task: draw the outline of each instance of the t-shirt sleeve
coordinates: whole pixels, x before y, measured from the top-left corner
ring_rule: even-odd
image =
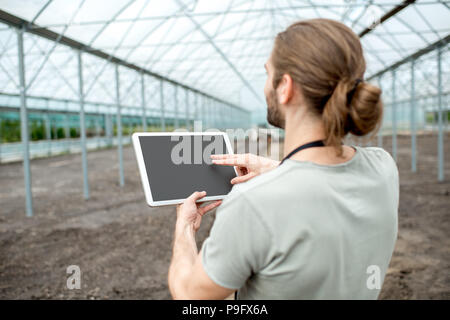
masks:
[[[272,237],[269,229],[262,216],[242,193],[238,192],[234,192],[233,196],[225,199],[220,207],[216,210],[216,219],[211,229],[209,237],[204,241],[201,251],[203,267],[208,275],[214,282],[223,287],[231,289],[240,289],[251,275],[261,270],[270,260],[269,254]]]

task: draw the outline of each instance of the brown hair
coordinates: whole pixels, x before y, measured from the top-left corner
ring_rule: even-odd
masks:
[[[339,157],[342,153],[342,140],[348,132],[361,137],[371,132],[376,133],[381,125],[382,113],[381,89],[362,80],[366,67],[361,44],[358,37],[350,28],[339,22],[326,19],[312,19],[295,23],[276,36],[271,59],[274,67],[273,87],[276,89],[284,74],[289,74],[295,83],[300,85],[305,101],[313,113],[320,116],[324,123],[326,138],[324,143],[329,146],[335,146]]]

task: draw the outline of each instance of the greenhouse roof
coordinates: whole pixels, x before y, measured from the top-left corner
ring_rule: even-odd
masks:
[[[30,90],[30,94],[52,97],[54,91],[51,86],[39,85],[39,80],[49,78],[61,82],[60,86],[76,86],[77,80],[76,63],[70,43],[82,45],[83,50],[128,64],[137,70],[144,70],[249,110],[265,107],[263,89],[266,76],[263,66],[270,53],[275,35],[297,20],[320,17],[338,20],[352,28],[361,38],[367,61],[366,77],[377,74],[422,50],[442,41],[448,42],[450,31],[450,1],[340,0],[305,1],[285,0],[201,0],[197,1],[175,0],[20,0],[0,0],[1,20],[6,23],[5,15],[9,14],[29,22],[26,26],[32,34],[53,35],[64,44],[55,46],[54,42],[40,37],[29,42],[25,49],[28,60],[27,78],[32,78],[35,71],[42,71],[36,84]],[[0,62],[2,83],[12,83],[17,69],[16,49],[10,45],[15,40],[10,29],[14,22],[0,26],[0,42],[2,58]],[[76,98],[75,94],[68,89],[58,91],[58,98],[65,97]],[[48,52],[52,52],[51,66],[39,70]],[[1,92],[13,93],[18,90],[12,85],[2,85]]]

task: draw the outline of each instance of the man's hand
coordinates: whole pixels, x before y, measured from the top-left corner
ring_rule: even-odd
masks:
[[[278,161],[248,153],[244,154],[229,154],[211,155],[213,165],[214,164],[231,166],[235,166],[238,173],[238,177],[233,178],[230,183],[234,184],[241,183],[249,180],[258,175],[271,170],[275,168],[279,165],[280,161]]]
[[[200,192],[195,192],[186,199],[183,204],[177,205],[177,225],[181,227],[182,226],[192,226],[195,233],[199,229],[201,222],[202,216],[206,213],[210,211],[219,206],[222,202],[222,200],[215,201],[207,205],[200,207],[201,203],[197,203],[196,201],[201,199],[206,196],[206,191]]]

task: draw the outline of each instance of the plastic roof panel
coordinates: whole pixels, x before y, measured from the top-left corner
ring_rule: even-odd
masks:
[[[295,21],[320,17],[340,20],[358,33],[376,24],[381,17],[402,3],[402,1],[386,0],[365,1],[361,0],[323,0],[317,1],[271,0],[85,0],[0,0],[0,9],[59,33],[97,49],[189,86],[248,109],[265,107],[262,87],[266,77],[263,66],[272,48],[274,36]],[[367,77],[448,36],[450,32],[450,8],[449,1],[422,0],[410,5],[374,28],[361,38],[367,62]],[[70,87],[77,84],[76,54],[70,48],[58,45],[36,80],[42,82],[33,84],[32,92],[38,95],[75,96]],[[17,65],[16,53],[9,45],[17,40],[8,29],[0,28],[0,45],[4,52],[0,60],[2,86],[0,92],[13,92]],[[54,45],[49,41],[31,36],[25,41],[27,77],[31,77]],[[93,90],[89,94],[92,99],[114,103],[114,89],[110,86],[114,68],[106,67],[107,71],[92,84]],[[103,68],[104,61],[84,55],[85,76],[87,83],[95,77],[94,71]],[[126,103],[138,103],[138,90],[128,99]],[[135,83],[132,73],[125,78]],[[45,85],[53,78],[54,86]]]

